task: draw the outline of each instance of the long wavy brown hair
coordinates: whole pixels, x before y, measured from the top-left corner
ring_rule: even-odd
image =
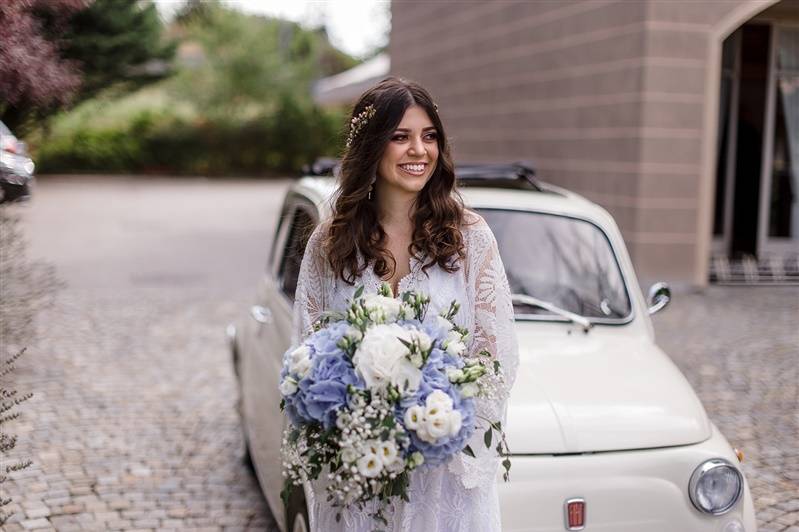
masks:
[[[333,198],[333,215],[330,221],[323,248],[333,273],[351,285],[374,259],[374,272],[381,278],[395,271],[397,263],[386,246],[387,236],[379,221],[378,205],[375,200],[376,188],[368,200],[372,178],[376,175],[384,150],[409,107],[416,105],[423,107],[436,129],[439,154],[435,169],[425,186],[419,193],[414,204],[412,241],[408,249],[411,255],[424,262],[421,270],[425,272],[436,263],[447,272],[459,270],[458,261],[466,257],[460,228],[465,218],[463,201],[456,187],[454,169],[449,146],[443,125],[428,91],[415,82],[391,76],[384,79],[362,94],[352,111],[350,121],[370,105],[374,106],[375,114],[357,133],[341,158],[338,187]],[[359,262],[358,251],[365,260]]]

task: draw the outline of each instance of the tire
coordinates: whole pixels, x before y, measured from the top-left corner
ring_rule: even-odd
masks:
[[[286,532],[310,532],[308,513],[307,506],[303,490],[300,486],[295,486],[289,499],[289,503],[286,509]]]
[[[0,203],[9,202],[25,199],[29,199],[30,192],[27,185],[16,185],[4,182],[1,184],[3,193]]]

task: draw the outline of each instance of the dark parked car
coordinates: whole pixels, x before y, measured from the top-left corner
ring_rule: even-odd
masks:
[[[35,166],[28,154],[26,144],[16,138],[4,123],[0,121],[0,203],[4,202],[29,198],[31,185],[34,179],[34,170]]]

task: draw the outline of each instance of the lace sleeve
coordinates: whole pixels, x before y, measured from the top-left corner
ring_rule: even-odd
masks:
[[[326,287],[327,269],[322,247],[322,241],[325,229],[323,224],[319,224],[312,233],[305,248],[298,276],[294,302],[293,313],[292,346],[298,346],[304,338],[313,331],[312,325],[326,308]]]
[[[477,398],[478,427],[470,443],[475,459],[461,453],[450,462],[450,471],[459,475],[465,488],[471,488],[494,482],[500,460],[495,449],[496,437],[490,449],[485,446],[483,436],[488,427],[488,422],[482,419],[500,420],[504,423],[508,395],[516,376],[518,364],[518,348],[510,289],[495,237],[485,221],[481,219],[466,232],[467,253],[466,268],[467,293],[474,317],[474,323],[466,356],[475,357],[481,350],[486,349],[501,362],[502,377],[492,384],[488,397]]]

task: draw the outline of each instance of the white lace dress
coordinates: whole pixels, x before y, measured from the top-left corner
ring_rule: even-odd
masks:
[[[515,378],[518,361],[518,353],[509,287],[494,235],[484,220],[475,213],[467,210],[467,219],[478,221],[462,228],[466,249],[466,258],[457,272],[449,273],[434,264],[426,273],[421,270],[422,263],[414,258],[410,260],[411,272],[399,281],[398,293],[408,290],[422,291],[432,297],[427,316],[435,316],[454,299],[462,304],[454,321],[470,330],[467,356],[475,355],[484,348],[499,357],[505,376],[505,390],[498,398],[477,400],[477,412],[489,419],[504,419],[507,394]],[[384,510],[389,522],[388,530],[411,532],[501,531],[496,482],[499,460],[494,449],[487,450],[482,440],[487,427],[477,428],[470,444],[477,458],[460,453],[446,464],[429,468],[422,467],[412,472],[408,503],[399,500]],[[321,251],[320,241],[323,229],[321,224],[311,235],[301,264],[294,306],[294,346],[311,333],[313,323],[324,310],[343,310],[358,285],[363,284],[366,292],[376,292],[381,281],[369,266],[354,287],[331,275]],[[375,508],[344,510],[338,523],[335,518],[337,512],[326,500],[322,479],[305,485],[311,530],[323,532],[344,531],[371,531],[378,526],[369,517]]]

